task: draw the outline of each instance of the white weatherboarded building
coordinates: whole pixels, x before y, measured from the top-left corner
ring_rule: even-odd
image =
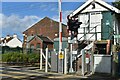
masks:
[[[21,47],[22,49],[22,41],[16,36],[18,35],[13,35],[12,37],[10,36],[5,37],[7,38],[2,39],[2,44],[1,42],[2,46],[8,46],[12,48]]]
[[[81,24],[79,29],[78,30],[78,34],[77,39],[80,40],[91,40],[89,41],[98,40],[102,40],[111,39],[114,33],[115,34],[119,34],[120,32],[119,30],[118,32],[118,27],[120,27],[120,26],[118,26],[117,22],[118,24],[118,22],[115,17],[115,13],[116,14],[120,13],[120,10],[103,1],[104,0],[89,0],[86,2],[80,7],[70,14],[70,17],[75,17],[77,16],[80,22],[82,22],[82,24]],[[117,42],[119,41],[117,40],[116,40]]]
[[[120,14],[120,10],[113,6],[107,3],[102,0],[89,0],[86,2],[81,6],[70,14],[68,15],[72,18],[78,18],[79,22],[83,22],[82,23],[78,29],[78,31],[77,40],[81,41],[85,41],[84,40],[89,42],[87,46],[85,47],[86,48],[82,47],[82,43],[78,45],[81,51],[83,48],[84,50],[88,48],[92,48],[93,47],[92,42],[96,41],[97,39],[98,43],[100,41],[106,41],[108,40],[112,42],[113,40],[115,45],[115,43],[119,43],[120,40],[118,38],[114,38],[115,35],[119,35],[120,33],[119,29],[120,25],[118,25],[119,21],[117,20],[115,16],[116,14]],[[93,62],[95,72],[111,73],[112,67],[112,58],[110,52],[108,53],[110,54],[104,54],[102,53],[106,53],[111,50],[109,44],[110,46],[109,42],[107,42],[101,46],[100,42],[99,44],[97,43],[96,45],[100,47],[97,52],[99,52],[100,53],[96,53],[93,58],[94,58],[92,64]],[[84,59],[82,62],[84,63]],[[82,42],[85,43],[87,42]],[[103,50],[104,52],[101,51]],[[91,41],[91,45],[90,43]],[[79,55],[81,55],[80,53]]]

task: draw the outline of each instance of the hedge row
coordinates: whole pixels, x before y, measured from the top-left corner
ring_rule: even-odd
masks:
[[[6,53],[2,54],[2,62],[7,62],[8,63],[12,62],[19,63],[24,63],[22,62],[27,63],[29,62],[30,63],[36,62],[39,62],[39,57],[40,59],[39,54],[34,53],[28,54],[21,53],[15,52],[8,52],[10,53]]]

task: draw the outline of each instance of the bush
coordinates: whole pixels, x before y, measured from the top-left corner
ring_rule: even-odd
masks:
[[[15,52],[8,52],[10,53],[6,53],[2,54],[2,61],[5,62],[9,63],[12,62],[19,63],[24,62],[25,63],[29,62],[30,63],[39,62],[39,54],[32,53],[30,54],[26,54]]]
[[[28,60],[30,63],[39,62],[39,54],[32,54],[34,53],[28,55]]]

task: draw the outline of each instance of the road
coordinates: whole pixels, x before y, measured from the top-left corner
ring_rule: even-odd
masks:
[[[40,71],[39,68],[40,67],[29,67],[15,66],[1,66],[0,68],[0,72],[1,80],[120,80],[120,79],[108,77],[96,76],[85,77],[72,74],[73,75],[67,75],[50,72],[46,73],[44,71]]]

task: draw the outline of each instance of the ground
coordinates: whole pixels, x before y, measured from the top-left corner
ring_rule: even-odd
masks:
[[[66,74],[51,72],[45,73],[43,69],[42,71],[38,69],[40,68],[38,67],[33,67],[29,66],[31,67],[19,66],[14,66],[16,65],[8,66],[9,65],[5,66],[6,65],[0,67],[0,72],[1,80],[120,80],[120,78],[118,77],[112,77],[109,75],[102,74],[98,74],[86,76],[81,76],[77,74],[68,74],[64,75]]]

